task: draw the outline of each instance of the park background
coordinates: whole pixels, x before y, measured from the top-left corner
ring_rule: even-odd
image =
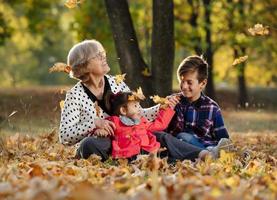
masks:
[[[165,96],[178,89],[178,82],[176,76],[176,70],[180,62],[186,57],[194,54],[203,55],[210,65],[210,77],[206,92],[211,97],[217,100],[223,109],[227,126],[231,131],[277,132],[277,117],[275,113],[277,103],[277,46],[276,1],[256,1],[238,0],[202,1],[176,0],[163,3],[148,1],[149,0],[113,2],[98,0],[79,3],[73,8],[66,7],[63,1],[52,0],[6,1],[2,0],[0,6],[0,58],[1,62],[0,67],[1,74],[0,85],[0,119],[3,123],[1,127],[2,131],[32,133],[49,130],[58,126],[60,112],[59,102],[64,99],[65,92],[76,82],[64,73],[49,73],[49,68],[57,62],[66,62],[67,54],[70,48],[76,43],[85,39],[98,39],[106,49],[111,70],[111,74],[127,73],[127,82],[131,89],[137,89],[140,85],[147,96],[157,94],[161,96]],[[269,29],[269,34],[254,36],[247,30],[258,23]],[[248,55],[247,61],[234,66],[232,64],[235,59]],[[7,117],[14,111],[18,112],[11,117]]]
[[[277,1],[273,0],[148,0],[24,0],[0,0],[0,164],[0,198],[21,199],[69,199],[116,199],[269,199],[276,199],[277,195],[277,153],[276,149],[277,133]],[[202,55],[210,65],[210,75],[205,93],[217,101],[222,109],[226,125],[232,139],[239,150],[234,154],[225,154],[217,161],[207,160],[203,163],[197,164],[187,161],[179,162],[173,166],[155,157],[143,158],[136,161],[135,165],[129,165],[124,161],[115,162],[110,160],[102,164],[95,156],[87,160],[74,160],[75,147],[65,147],[58,142],[58,130],[61,110],[60,103],[65,97],[65,93],[77,82],[62,72],[49,73],[49,68],[58,62],[66,62],[67,53],[72,46],[85,39],[97,39],[102,43],[107,52],[109,66],[113,75],[127,73],[126,82],[133,90],[141,86],[146,96],[155,95],[165,96],[179,89],[175,71],[178,65],[185,57],[195,54]],[[254,35],[251,31],[258,23],[264,27]],[[234,66],[234,60],[245,57],[241,60]],[[242,156],[245,149],[249,150],[247,156]]]

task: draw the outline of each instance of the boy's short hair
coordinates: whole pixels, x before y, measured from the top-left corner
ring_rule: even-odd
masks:
[[[181,76],[187,74],[187,73],[191,73],[196,71],[198,72],[198,76],[197,78],[199,82],[201,82],[208,78],[208,65],[206,61],[202,58],[202,56],[193,55],[186,58],[181,62],[177,70],[177,76],[180,83],[181,79]]]

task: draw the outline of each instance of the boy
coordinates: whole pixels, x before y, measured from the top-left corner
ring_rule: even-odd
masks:
[[[229,136],[224,124],[220,109],[217,103],[202,93],[207,83],[208,73],[208,64],[201,56],[189,56],[181,62],[178,68],[177,75],[180,85],[180,101],[175,108],[176,113],[168,128],[168,132],[175,136],[179,139],[204,149],[207,149],[214,152],[218,152],[221,149],[229,150],[232,146]]]

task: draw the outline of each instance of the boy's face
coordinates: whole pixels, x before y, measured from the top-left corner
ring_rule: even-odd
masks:
[[[135,119],[139,119],[141,116],[140,111],[141,113],[141,107],[138,101],[130,101],[130,103],[129,101],[125,110],[125,115],[130,118]],[[123,112],[122,114],[124,114]]]
[[[199,82],[197,78],[198,76],[198,72],[196,71],[194,72],[192,72],[184,74],[180,77],[180,88],[183,95],[191,102],[195,101],[196,100],[201,96],[201,92],[202,92],[206,85],[207,81],[206,79],[201,82]]]

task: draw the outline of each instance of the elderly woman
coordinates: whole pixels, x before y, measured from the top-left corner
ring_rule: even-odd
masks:
[[[71,90],[67,92],[64,107],[61,114],[60,130],[59,135],[60,142],[64,144],[72,145],[80,142],[76,157],[87,158],[92,154],[100,155],[103,161],[107,159],[111,152],[111,141],[110,137],[99,137],[99,135],[109,136],[113,135],[115,127],[113,123],[104,118],[109,117],[103,98],[109,90],[115,93],[120,91],[125,92],[130,90],[124,82],[117,83],[115,77],[106,74],[110,71],[106,58],[106,53],[102,45],[97,40],[85,40],[72,47],[68,54],[67,63],[72,69],[72,75],[80,80]],[[156,136],[162,147],[167,147],[167,156],[173,159],[194,159],[198,157],[202,157],[208,154],[208,152],[184,142],[179,141],[178,139],[166,133],[157,133]],[[143,115],[150,121],[154,120],[160,105],[142,110]],[[170,100],[173,104],[178,102],[173,96]],[[97,136],[93,129],[101,129],[101,131],[97,131]]]

